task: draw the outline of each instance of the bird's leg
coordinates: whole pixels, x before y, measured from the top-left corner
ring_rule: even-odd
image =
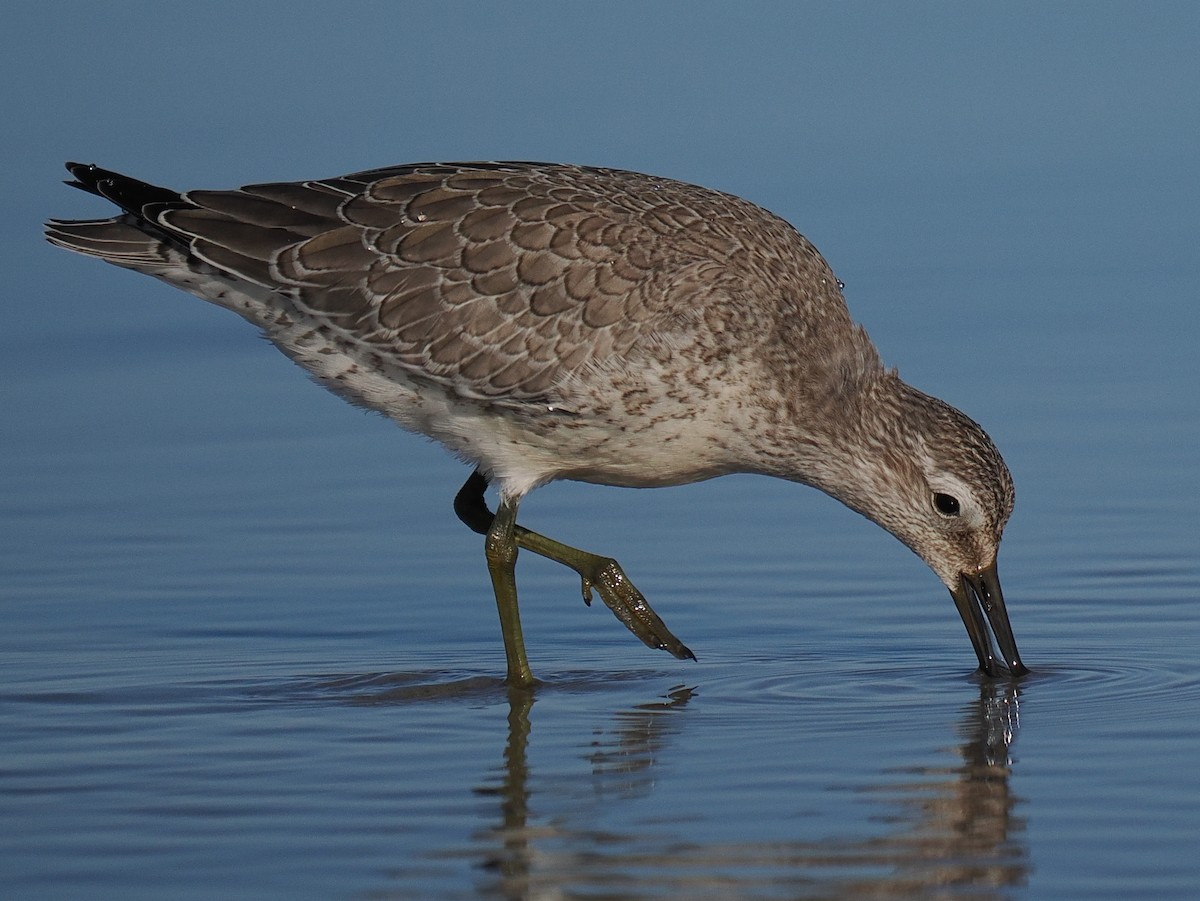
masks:
[[[515,537],[521,547],[573,569],[581,577],[584,601],[590,606],[592,597],[592,587],[596,589],[605,603],[616,616],[634,635],[651,648],[665,650],[680,659],[695,659],[693,652],[677,639],[651,607],[639,589],[631,582],[615,559],[601,556],[563,544],[540,534],[518,526]]]
[[[514,522],[513,532],[517,545],[573,569],[581,578],[585,603],[590,605],[593,586],[616,617],[648,647],[665,650],[680,659],[695,659],[694,654],[672,634],[613,558],[596,555],[561,543],[518,525]],[[489,480],[477,470],[468,479],[456,497],[454,507],[459,518],[474,531],[490,536],[499,513],[494,517],[483,498]]]
[[[499,615],[507,662],[506,680],[510,687],[527,688],[533,685],[534,681],[525,650],[519,614],[515,575],[515,568],[518,552],[515,530],[518,500],[502,498],[485,539],[485,555],[494,590]]]
[[[490,481],[479,470],[475,470],[468,478],[454,499],[454,510],[459,519],[473,531],[486,536],[494,520],[494,515],[487,506],[485,499],[485,493]]]

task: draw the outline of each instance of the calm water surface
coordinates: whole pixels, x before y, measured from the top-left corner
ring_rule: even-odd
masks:
[[[71,335],[66,346],[14,348],[2,388],[8,422],[1,485],[0,887],[5,897],[556,898],[1193,898],[1200,882],[1198,618],[1195,316],[1171,326],[1126,309],[1130,283],[951,273],[897,294],[892,273],[846,274],[852,308],[907,377],[981,418],[1005,452],[1018,482],[1018,505],[1000,562],[1014,627],[1031,676],[1018,683],[982,681],[948,595],[914,557],[881,531],[807,488],[748,477],[649,493],[562,484],[541,491],[522,508],[529,526],[616,556],[699,660],[682,663],[643,648],[600,606],[585,608],[572,574],[525,554],[518,569],[531,662],[546,683],[532,695],[510,695],[498,680],[504,661],[479,539],[454,520],[449,501],[468,471],[434,447],[328,398],[231,317],[150,284],[116,271],[95,282],[99,305],[131,305],[147,326]],[[1081,323],[1050,301],[1068,290],[1087,297],[1097,315]],[[945,341],[963,315],[984,317],[979,347]],[[1159,284],[1169,296],[1190,290],[1185,272]]]

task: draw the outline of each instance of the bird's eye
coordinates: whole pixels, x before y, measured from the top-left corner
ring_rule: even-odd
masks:
[[[941,514],[948,517],[955,517],[959,515],[960,511],[960,504],[957,498],[951,495],[939,492],[933,493],[933,503],[936,510]]]

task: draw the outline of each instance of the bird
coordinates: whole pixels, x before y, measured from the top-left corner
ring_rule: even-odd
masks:
[[[69,185],[112,202],[120,214],[100,220],[48,220],[45,235],[54,245],[155,277],[248,319],[282,352],[333,393],[439,442],[474,468],[452,503],[461,522],[481,535],[501,625],[509,687],[534,687],[519,615],[515,566],[520,549],[546,557],[576,571],[588,605],[594,589],[622,623],[646,645],[685,660],[696,656],[666,626],[615,559],[563,544],[517,524],[518,505],[533,489],[559,479],[630,488],[675,486],[735,473],[762,474],[817,488],[886,529],[920,557],[950,591],[984,676],[1015,678],[1028,672],[1018,653],[997,571],[997,553],[1015,498],[1012,476],[984,428],[959,410],[909,385],[884,364],[864,328],[852,319],[838,278],[813,244],[785,220],[740,197],[672,179],[613,168],[534,162],[413,163],[317,180],[252,184],[237,189],[174,191],[90,164],[68,163]],[[484,495],[493,484],[498,497],[494,514]]]

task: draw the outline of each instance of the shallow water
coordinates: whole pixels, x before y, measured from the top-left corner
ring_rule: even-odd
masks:
[[[65,4],[10,4],[0,36],[5,144],[0,351],[0,899],[214,899],[993,899],[1035,901],[1200,898],[1200,675],[1200,395],[1196,49],[1200,26],[1195,3],[965,6],[960,4],[688,4],[490,4],[389,9],[209,2],[202,4],[108,4],[102,17]],[[814,491],[765,479],[731,478],[661,492],[549,485],[521,507],[529,527],[617,558],[698,661],[679,661],[641,646],[600,604],[584,607],[573,574],[526,553],[518,565],[525,633],[540,688],[513,696],[499,682],[504,660],[480,539],[455,520],[450,501],[469,471],[435,447],[320,391],[234,317],[150,280],[46,247],[38,224],[48,216],[110,215],[102,203],[60,186],[63,159],[84,159],[183,188],[326,175],[412,159],[536,158],[628,167],[703,183],[766,204],[808,234],[846,283],[851,310],[906,379],[975,416],[996,439],[1016,477],[1017,503],[999,564],[1027,679],[985,683],[947,591],[893,538]]]
[[[1190,898],[1198,884],[1200,681],[1194,666],[1198,575],[1194,450],[1200,440],[1196,392],[1177,387],[1191,351],[1185,329],[1166,331],[1119,318],[1122,285],[1092,284],[1110,324],[1075,343],[1045,330],[1037,279],[993,284],[982,305],[1008,303],[1005,329],[986,340],[1020,348],[1021,367],[983,369],[880,301],[887,280],[868,271],[849,290],[855,311],[913,382],[966,407],[992,431],[1016,474],[1019,501],[1000,562],[1014,628],[1031,676],[1018,682],[981,680],[949,597],[915,558],[875,527],[806,488],[750,477],[645,493],[565,484],[538,491],[522,509],[530,527],[617,557],[699,661],[681,662],[643,648],[599,605],[584,607],[573,575],[527,554],[518,565],[530,658],[543,683],[533,694],[509,694],[498,679],[504,660],[479,540],[455,521],[449,502],[467,470],[436,448],[328,398],[231,319],[159,287],[104,302],[168,310],[175,323],[71,344],[51,367],[35,346],[13,352],[4,400],[18,428],[4,452],[0,709],[3,881],[8,896],[416,898]],[[936,293],[921,299],[935,321],[953,299]]]

